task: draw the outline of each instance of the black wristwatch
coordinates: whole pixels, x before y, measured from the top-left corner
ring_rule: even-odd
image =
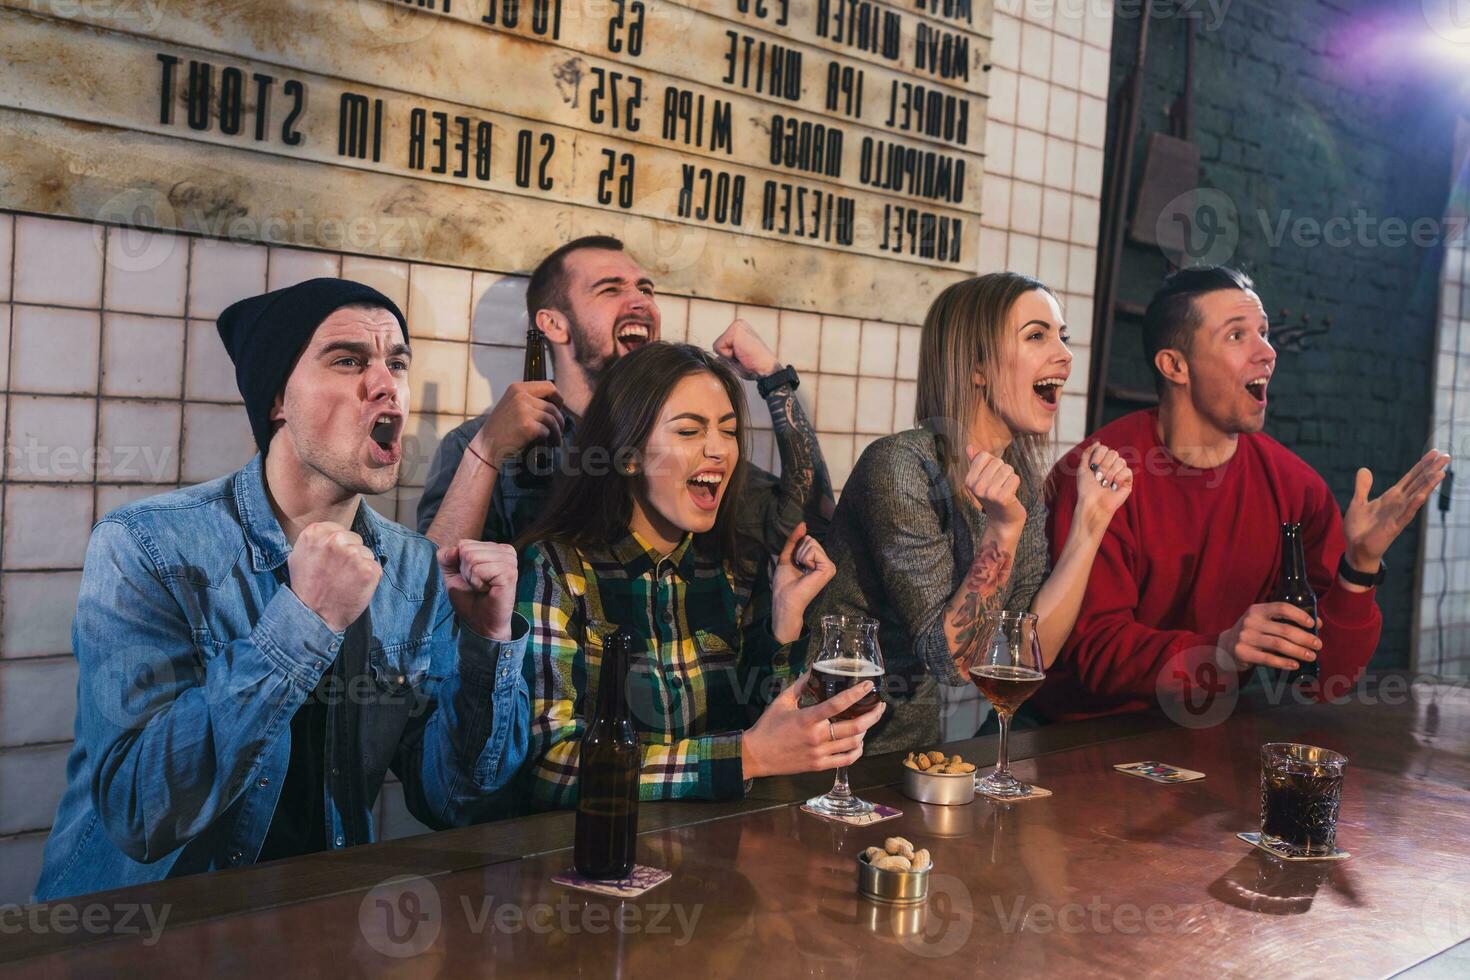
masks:
[[[1369,574],[1358,571],[1349,564],[1345,556],[1340,558],[1337,572],[1339,577],[1350,584],[1367,588],[1376,587],[1383,581],[1386,575],[1386,565],[1382,560],[1376,573]]]
[[[774,391],[788,384],[794,391],[799,385],[799,378],[795,369],[788,365],[783,368],[757,380],[757,389],[760,396],[765,399]]]

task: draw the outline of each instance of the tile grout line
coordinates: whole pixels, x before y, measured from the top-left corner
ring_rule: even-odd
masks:
[[[193,261],[193,241],[184,240],[181,244],[186,249],[183,304],[183,334],[181,375],[179,395],[179,420],[177,432],[175,488],[183,486],[184,468],[183,456],[186,431],[186,414],[188,387],[190,316],[192,311]]]
[[[0,428],[0,449],[6,454],[0,461],[5,466],[0,478],[0,582],[4,579],[4,518],[8,495],[11,437],[11,403],[10,380],[14,341],[14,326],[15,270],[17,262],[18,218],[12,211],[10,218],[10,255],[9,268],[4,271],[9,276],[8,303],[8,328],[6,340],[6,369],[4,381],[4,421]],[[5,615],[4,589],[0,587],[0,652],[3,652]]]

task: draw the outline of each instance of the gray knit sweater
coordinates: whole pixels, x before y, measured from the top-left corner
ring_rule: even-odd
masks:
[[[935,435],[924,429],[913,429],[878,440],[865,450],[845,484],[825,546],[838,570],[819,599],[811,621],[814,645],[820,642],[819,616],[830,614],[863,615],[880,621],[880,642],[888,674],[889,714],[870,738],[869,751],[932,747],[938,736],[938,709],[929,675],[950,686],[970,683],[955,669],[945,637],[942,610],[968,572],[987,521],[981,511],[968,501],[956,502],[947,480]],[[1045,530],[1046,510],[1038,487],[1021,489],[1028,513],[1002,603],[1007,610],[1026,611],[1050,570]]]

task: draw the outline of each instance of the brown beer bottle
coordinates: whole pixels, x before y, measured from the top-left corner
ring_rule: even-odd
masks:
[[[574,835],[574,868],[580,875],[597,879],[617,879],[629,877],[635,864],[641,752],[628,704],[627,679],[635,638],[627,629],[619,629],[606,637],[599,672],[595,709],[583,732],[578,769],[579,792]]]
[[[1313,617],[1314,625],[1309,632],[1316,636],[1318,632],[1315,622],[1317,615],[1317,599],[1308,581],[1301,535],[1301,524],[1288,522],[1281,525],[1282,566],[1277,588],[1272,601],[1284,602],[1303,610]],[[1316,678],[1319,672],[1319,663],[1314,660],[1309,662],[1303,661],[1289,676],[1288,680],[1293,683],[1302,678]]]
[[[548,380],[545,362],[544,337],[538,327],[533,323],[527,331],[525,356],[523,374],[523,381],[527,382]]]

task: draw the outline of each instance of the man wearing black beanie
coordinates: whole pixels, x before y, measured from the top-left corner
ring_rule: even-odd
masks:
[[[433,828],[464,825],[483,815],[526,752],[530,702],[521,670],[527,624],[513,612],[517,559],[509,546],[464,540],[437,550],[429,540],[372,512],[360,495],[386,492],[396,483],[409,397],[409,350],[404,316],[391,301],[366,285],[319,278],[234,304],[218,319],[260,453],[236,474],[122,507],[100,520],[89,543],[72,637],[79,670],[76,738],[36,897],[45,900],[361,843],[375,838],[371,810],[389,768],[398,774],[410,812]]]

